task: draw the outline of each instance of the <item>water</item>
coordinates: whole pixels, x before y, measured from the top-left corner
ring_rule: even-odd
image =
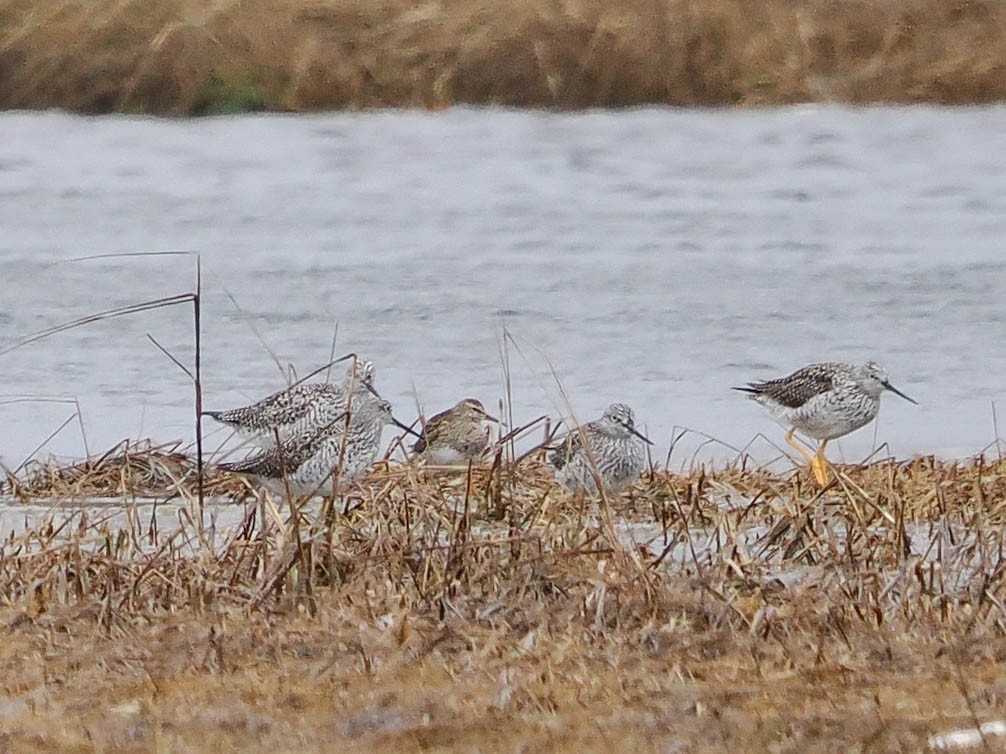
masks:
[[[579,417],[591,419],[616,399],[631,404],[663,458],[676,426],[690,427],[738,448],[762,432],[781,446],[782,433],[756,406],[728,389],[747,380],[779,376],[813,360],[878,358],[888,366],[895,385],[921,402],[917,407],[887,395],[878,423],[833,445],[832,459],[859,460],[884,441],[898,457],[923,452],[957,457],[979,451],[994,439],[992,404],[1006,396],[1002,285],[1006,279],[1006,109],[808,108],[736,112],[651,110],[557,114],[473,110],[176,120],[76,117],[55,113],[0,115],[0,264],[0,348],[23,335],[96,311],[193,290],[193,263],[186,257],[61,262],[86,255],[168,249],[201,251],[204,271],[203,364],[206,408],[242,405],[284,385],[280,372],[258,337],[302,374],[327,360],[335,322],[340,353],[354,350],[377,362],[379,388],[406,422],[415,416],[414,395],[430,414],[470,395],[492,407],[503,394],[500,336],[507,329],[516,421],[566,411],[549,365],[553,365]],[[179,306],[92,325],[1,355],[2,395],[73,396],[79,401],[91,452],[129,436],[193,440],[190,382],[147,338],[148,333],[187,365],[192,359],[191,312]],[[0,459],[14,467],[74,412],[68,403],[0,403]],[[85,440],[71,423],[42,452],[80,457]],[[701,438],[693,435],[676,450],[671,465],[686,464]],[[730,449],[713,444],[700,450],[706,457],[729,458]],[[752,451],[768,461],[777,451],[758,439]],[[226,434],[207,427],[212,449]]]

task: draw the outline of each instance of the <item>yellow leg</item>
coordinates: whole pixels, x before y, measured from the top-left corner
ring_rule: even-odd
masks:
[[[786,436],[786,442],[799,452],[811,465],[813,468],[815,456],[812,454],[794,439],[794,429],[790,429]]]
[[[811,463],[816,479],[822,487],[826,486],[828,482],[827,462],[824,455],[824,451],[828,441],[824,439],[821,443],[815,456]]]
[[[786,441],[804,457],[808,461],[817,481],[823,488],[828,483],[828,477],[824,455],[824,449],[828,441],[826,440],[822,442],[816,454],[813,454],[796,441],[794,437],[794,429],[790,429],[786,436]]]

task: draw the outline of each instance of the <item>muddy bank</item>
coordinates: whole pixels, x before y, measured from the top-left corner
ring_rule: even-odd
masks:
[[[1001,100],[1006,92],[1006,23],[1002,6],[991,0],[809,1],[775,0],[754,4],[733,0],[655,0],[651,2],[572,0],[494,4],[453,0],[438,2],[299,0],[201,3],[194,0],[145,0],[103,5],[48,0],[0,0],[0,106],[7,108],[58,108],[91,113],[198,114],[252,110],[311,111],[335,108],[410,107],[440,108],[456,104],[573,108],[660,104],[686,106],[757,105],[814,101],[966,104]]]

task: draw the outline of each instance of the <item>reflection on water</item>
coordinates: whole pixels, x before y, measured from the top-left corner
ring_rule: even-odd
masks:
[[[129,118],[81,118],[58,114],[4,114],[0,163],[1,343],[91,312],[191,290],[193,265],[185,258],[115,259],[55,264],[58,260],[101,253],[164,249],[200,250],[204,261],[204,377],[207,408],[237,406],[282,386],[281,374],[259,336],[282,363],[306,371],[327,360],[336,323],[339,353],[356,350],[378,363],[378,386],[406,421],[415,415],[415,397],[432,413],[470,395],[490,405],[503,396],[503,328],[517,422],[566,409],[551,372],[553,365],[578,415],[590,419],[615,399],[632,405],[663,459],[676,425],[694,428],[737,447],[763,432],[780,445],[781,434],[756,407],[729,391],[731,384],[780,375],[813,360],[876,358],[886,363],[896,384],[923,405],[886,401],[875,435],[898,455],[975,453],[994,438],[992,402],[1003,397],[1006,347],[1001,331],[1006,221],[1006,135],[1002,109],[846,109],[817,107],[753,112],[650,110],[562,114],[470,110],[160,121]],[[75,330],[2,356],[3,395],[71,395],[80,400],[89,447],[96,451],[125,436],[192,439],[189,378],[151,345],[147,333],[185,362],[191,361],[191,316],[178,306]],[[15,466],[73,411],[66,403],[0,404],[0,459]],[[836,444],[833,458],[856,460],[869,453],[875,438],[871,427]],[[63,455],[83,455],[83,438],[69,426],[49,446]],[[683,440],[671,463],[687,463],[701,437]],[[754,453],[767,461],[777,452],[759,440]],[[711,444],[701,453],[722,458],[731,451]],[[213,429],[210,448],[225,438]]]

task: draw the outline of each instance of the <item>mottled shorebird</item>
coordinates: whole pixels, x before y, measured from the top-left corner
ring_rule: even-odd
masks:
[[[261,451],[241,461],[220,464],[219,468],[227,471],[254,476],[274,494],[284,495],[288,483],[292,494],[298,497],[311,494],[334,495],[333,477],[337,477],[340,487],[363,475],[377,459],[384,425],[393,422],[391,406],[385,399],[362,401],[352,411],[347,432],[343,417],[335,417],[330,425],[284,441],[279,445]]]
[[[646,457],[645,444],[653,444],[635,428],[634,415],[630,406],[616,402],[608,407],[600,419],[588,423],[571,431],[552,452],[550,460],[556,470],[557,479],[569,490],[597,494],[596,474],[600,479],[605,493],[618,494],[631,485],[641,474],[645,466]]]
[[[468,398],[459,402],[451,408],[437,414],[425,422],[420,438],[413,446],[413,451],[434,465],[451,465],[463,463],[479,458],[488,444],[488,435],[483,426],[483,422],[498,422],[498,419],[488,414],[479,400]]]
[[[916,405],[916,401],[892,386],[885,368],[873,360],[861,365],[833,362],[811,364],[785,377],[761,382],[755,382],[733,389],[746,393],[788,429],[785,440],[808,461],[819,484],[825,486],[828,480],[824,450],[829,441],[845,435],[868,424],[878,415],[881,394],[887,390]],[[796,430],[820,442],[817,452],[813,454],[796,442],[793,436]]]
[[[232,428],[241,436],[263,447],[275,447],[277,432],[281,443],[297,437],[302,437],[328,425],[359,400],[371,400],[376,396],[373,386],[375,371],[372,362],[357,360],[348,368],[344,382],[340,385],[311,383],[299,384],[277,392],[251,405],[226,411],[208,411],[204,414]]]

